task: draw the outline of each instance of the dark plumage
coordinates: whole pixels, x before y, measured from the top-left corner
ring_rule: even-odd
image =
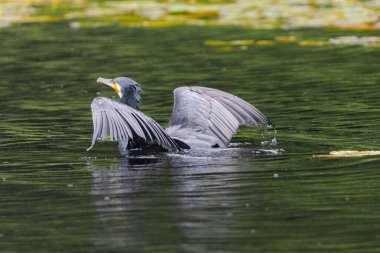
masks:
[[[174,105],[171,119],[167,129],[162,129],[159,124],[139,111],[141,91],[140,85],[132,79],[124,77],[119,77],[112,79],[98,78],[97,82],[103,83],[115,89],[120,98],[120,102],[100,97],[94,99],[91,106],[92,110],[94,130],[91,149],[98,139],[104,140],[108,136],[113,140],[119,140],[119,150],[122,155],[126,155],[128,149],[139,147],[143,148],[157,146],[169,151],[179,151],[192,148],[207,148],[226,147],[237,130],[239,126],[244,125],[251,127],[270,124],[267,118],[253,106],[238,97],[216,89],[195,86],[189,87],[180,87],[174,90]]]

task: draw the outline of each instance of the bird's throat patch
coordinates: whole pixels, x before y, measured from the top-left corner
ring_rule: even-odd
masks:
[[[114,90],[117,91],[115,92],[119,94],[119,89],[117,83],[114,83]]]

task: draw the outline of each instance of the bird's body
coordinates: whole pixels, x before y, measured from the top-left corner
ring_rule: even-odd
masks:
[[[251,126],[266,125],[270,124],[267,118],[259,111],[247,102],[231,94],[215,89],[197,86],[179,87],[174,90],[174,105],[171,119],[168,126],[165,130],[154,120],[139,111],[141,86],[131,79],[123,77],[112,79],[98,78],[98,81],[114,88],[120,97],[120,103],[107,98],[99,97],[94,99],[91,106],[92,110],[94,130],[91,149],[98,139],[104,140],[108,136],[113,140],[118,140],[120,154],[124,156],[128,154],[128,149],[136,148],[159,147],[165,150],[176,152],[196,148],[210,148],[227,147],[231,139],[241,125]]]

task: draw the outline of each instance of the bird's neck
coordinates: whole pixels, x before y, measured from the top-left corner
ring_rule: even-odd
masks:
[[[139,110],[140,106],[140,96],[136,95],[134,96],[125,96],[121,97],[120,102],[125,104],[134,109]]]

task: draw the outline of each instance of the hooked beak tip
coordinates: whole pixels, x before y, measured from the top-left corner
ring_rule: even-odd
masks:
[[[113,88],[113,81],[112,79],[108,79],[100,77],[96,79],[97,83],[102,83]]]

